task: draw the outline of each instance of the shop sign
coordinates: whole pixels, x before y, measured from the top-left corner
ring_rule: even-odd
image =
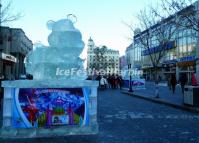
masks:
[[[194,56],[186,56],[188,57],[183,57],[179,59],[178,58],[178,62],[184,62],[191,61],[195,61],[196,59],[196,57]]]
[[[2,59],[5,60],[13,62],[15,62],[16,64],[17,60],[14,56],[8,54],[2,53]]]
[[[166,48],[164,49],[163,46],[160,45],[155,47],[150,48],[143,51],[142,51],[141,55],[144,56],[152,54],[157,53],[163,50],[164,50],[166,50],[164,51],[169,50],[176,47],[175,45],[175,41],[170,41],[172,42],[168,42],[166,45]]]

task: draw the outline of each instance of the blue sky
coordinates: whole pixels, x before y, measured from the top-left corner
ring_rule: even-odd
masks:
[[[83,40],[87,45],[87,41],[91,35],[97,46],[98,45],[105,45],[110,48],[120,50],[120,55],[124,55],[125,48],[132,42],[126,38],[130,36],[130,30],[121,22],[124,21],[130,23],[135,22],[135,16],[138,12],[149,4],[151,4],[153,0],[12,0],[12,13],[17,11],[22,12],[24,16],[19,20],[9,24],[10,27],[22,28],[26,34],[33,42],[40,41],[46,45],[48,45],[47,38],[50,32],[46,26],[46,22],[50,20],[54,20],[55,21],[67,17],[67,15],[71,13],[77,16],[77,23],[74,25],[82,32]],[[84,47],[87,48],[87,46]]]

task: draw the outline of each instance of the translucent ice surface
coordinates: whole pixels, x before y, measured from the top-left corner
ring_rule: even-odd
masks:
[[[79,71],[83,71],[83,61],[79,56],[83,50],[84,46],[84,42],[82,40],[82,36],[79,30],[74,27],[74,22],[69,18],[65,19],[63,19],[56,21],[48,21],[47,24],[48,29],[52,31],[48,37],[48,40],[49,46],[38,45],[32,52],[30,52],[26,58],[26,68],[28,73],[32,74],[34,79],[85,79],[85,75],[80,73],[76,74],[78,70]]]

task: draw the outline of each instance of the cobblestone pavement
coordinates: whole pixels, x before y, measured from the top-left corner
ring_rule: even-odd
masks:
[[[104,91],[99,91],[98,100],[98,121],[100,130],[98,135],[86,136],[73,136],[54,138],[46,138],[28,139],[8,140],[4,140],[0,139],[0,143],[59,143],[98,143],[162,143],[171,143],[169,142],[178,143],[189,143],[193,142],[194,143],[199,142],[199,115],[176,109],[167,106],[154,103],[144,100],[121,94],[119,90],[113,90],[109,89]]]

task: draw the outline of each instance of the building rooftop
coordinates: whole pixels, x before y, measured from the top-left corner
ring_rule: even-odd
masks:
[[[196,6],[192,5],[190,5],[188,6],[180,11],[179,11],[176,13],[162,20],[163,23],[165,23],[174,18],[175,18],[176,15],[180,15],[189,10],[194,10],[192,9]],[[149,28],[144,30],[139,33],[138,32],[135,36],[134,34],[134,38],[138,38],[139,37],[146,32],[147,32],[148,29],[153,29],[159,26],[161,23],[158,23],[154,25]]]

